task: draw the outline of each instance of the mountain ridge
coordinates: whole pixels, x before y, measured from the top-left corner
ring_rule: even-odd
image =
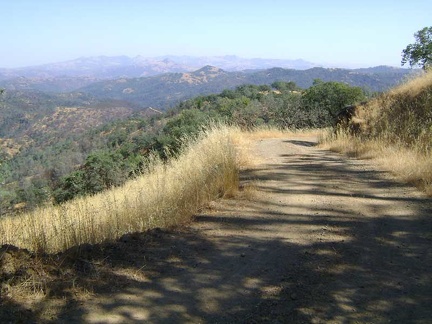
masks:
[[[325,81],[332,81],[343,82],[352,86],[358,86],[374,92],[384,91],[400,82],[411,71],[407,70],[382,67],[379,69],[380,73],[376,73],[372,70],[364,70],[360,71],[354,70],[316,67],[306,70],[298,70],[278,68],[246,72],[226,71],[218,67],[207,65],[193,72],[169,73],[148,77],[111,80],[103,80],[78,89],[77,92],[90,94],[98,99],[112,99],[132,102],[142,107],[150,106],[165,109],[182,101],[198,95],[204,95],[221,92],[226,89],[231,89],[244,84],[260,85],[265,84],[269,85],[276,81],[293,82],[303,89],[311,86],[316,78]]]
[[[210,66],[220,69],[219,73],[232,73],[253,74],[275,68],[299,71],[309,71],[315,68],[324,68],[316,64],[299,59],[293,60],[253,58],[252,59],[239,57],[234,55],[201,57],[168,55],[150,58],[142,56],[130,57],[124,56],[109,56],[83,57],[67,61],[34,66],[11,69],[0,68],[0,87],[9,90],[19,90],[32,89],[54,93],[75,91],[95,83],[109,80],[151,77],[176,73],[189,73],[181,80],[187,83],[192,84],[208,82],[210,77],[209,71],[205,71],[208,79],[204,80],[204,75],[198,76],[197,71]],[[341,69],[351,71],[351,73],[372,74],[386,74],[391,73],[398,78],[409,70],[387,66],[379,66],[370,68],[354,69]],[[311,82],[307,82],[299,86],[307,86]],[[325,68],[329,71],[334,71],[334,68]],[[293,72],[290,74],[298,74],[301,72]],[[222,90],[219,87],[216,91]]]
[[[237,71],[249,69],[266,69],[274,66],[278,66],[286,68],[305,69],[320,65],[300,59],[291,60],[287,59],[242,58],[234,55],[218,56],[183,56],[169,55],[154,57],[145,57],[140,55],[133,57],[123,56],[101,56],[81,57],[76,59],[39,65],[15,68],[0,68],[0,79],[11,78],[21,76],[32,77],[73,76],[105,78],[149,76],[162,73],[173,72],[184,72],[193,71],[207,65],[217,66],[228,71]]]

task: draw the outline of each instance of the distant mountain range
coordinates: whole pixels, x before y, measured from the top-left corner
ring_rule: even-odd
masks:
[[[146,77],[170,73],[181,73],[195,71],[207,65],[216,66],[227,71],[256,70],[278,67],[296,69],[305,69],[315,66],[315,64],[301,60],[251,59],[242,58],[235,56],[196,57],[188,56],[169,56],[150,58],[139,56],[132,58],[124,56],[109,57],[105,56],[86,57],[64,62],[10,69],[0,68],[0,88],[5,88],[11,90],[22,90],[29,89],[50,92],[69,92],[102,80],[112,80],[120,78],[131,78]]]
[[[246,58],[239,57],[234,55],[221,56],[205,57],[177,56],[168,55],[168,56],[159,57],[158,60],[162,59],[174,62],[183,66],[188,66],[192,67],[191,71],[207,65],[216,66],[227,71],[234,71],[257,70],[267,69],[277,67],[288,69],[305,70],[313,67],[317,67],[320,65],[300,59],[293,60],[281,59]]]
[[[309,88],[315,79],[343,82],[355,86],[359,86],[372,91],[384,91],[400,82],[412,70],[383,66],[361,69],[342,69],[317,67],[312,63],[301,60],[248,59],[233,56],[208,57],[168,56],[153,58],[119,56],[115,57],[100,56],[38,66],[13,69],[0,69],[0,87],[10,91],[37,91],[54,95],[56,102],[64,102],[63,106],[90,106],[96,103],[121,102],[121,106],[128,106],[138,108],[153,107],[165,109],[193,96],[218,93],[225,89],[231,89],[243,84],[270,84],[276,81],[292,81],[302,88]]]
[[[129,78],[150,76],[165,73],[186,72],[196,70],[206,65],[216,66],[228,71],[233,71],[265,69],[276,67],[304,70],[318,65],[301,59],[295,60],[267,59],[256,58],[252,59],[238,57],[233,55],[228,56],[199,57],[170,55],[161,57],[147,58],[142,56],[132,57],[122,56],[110,57],[106,56],[92,57],[85,57],[63,62],[27,67],[11,69],[0,68],[0,80],[10,79],[19,77],[34,78],[73,77],[79,77],[103,79],[113,79],[123,77]]]
[[[301,87],[309,87],[316,77],[326,81],[338,81],[367,88],[373,91],[382,91],[395,84],[406,74],[410,74],[411,70],[385,66],[354,70],[317,67],[316,64],[302,60],[261,59],[261,58],[250,59],[232,56],[197,57],[187,56],[167,56],[152,58],[119,56],[113,57],[99,56],[37,66],[11,69],[0,69],[0,87],[9,90],[35,90],[52,93],[69,92],[83,88],[86,92],[90,90],[108,95],[108,99],[114,97],[124,99],[130,99],[136,96],[143,97],[154,96],[161,92],[167,92],[172,89],[171,93],[162,95],[160,100],[156,100],[160,106],[162,98],[168,98],[170,104],[190,96],[200,94],[202,88],[205,93],[218,92],[226,88],[231,88],[245,83],[258,84],[266,84],[276,81],[294,81]],[[97,87],[105,87],[102,91]],[[147,98],[141,104],[151,99]],[[112,88],[111,94],[107,89]]]

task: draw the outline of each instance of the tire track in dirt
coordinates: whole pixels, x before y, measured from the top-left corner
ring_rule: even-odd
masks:
[[[104,249],[100,257],[104,266],[97,269],[93,292],[85,302],[65,307],[58,322],[117,323],[147,322],[152,323],[370,323],[430,323],[432,319],[432,267],[431,244],[432,240],[431,201],[413,188],[393,181],[385,173],[374,170],[372,166],[364,162],[353,160],[316,148],[314,138],[295,138],[262,140],[256,143],[255,152],[263,157],[263,163],[252,170],[242,172],[241,177],[244,183],[255,179],[258,189],[254,200],[230,199],[217,201],[197,216],[194,223],[183,230],[161,231]]]

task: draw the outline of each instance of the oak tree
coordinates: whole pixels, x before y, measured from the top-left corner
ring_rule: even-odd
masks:
[[[426,27],[414,34],[416,42],[407,46],[402,52],[402,59],[401,64],[404,65],[408,62],[412,68],[414,66],[419,66],[425,70],[432,65],[432,27]]]

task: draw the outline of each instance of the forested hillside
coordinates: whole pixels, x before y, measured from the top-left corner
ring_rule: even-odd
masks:
[[[23,207],[28,209],[41,204],[50,203],[59,203],[81,195],[92,194],[111,187],[119,185],[145,169],[151,154],[157,154],[165,160],[179,151],[182,136],[197,134],[207,123],[220,122],[238,125],[245,129],[266,124],[281,128],[323,127],[330,125],[336,112],[345,105],[365,100],[365,93],[361,88],[349,86],[343,83],[316,80],[310,89],[302,90],[293,82],[275,82],[271,85],[242,85],[233,90],[225,90],[218,95],[200,96],[183,102],[165,113],[154,111],[152,116],[147,110],[133,110],[119,107],[94,109],[86,108],[59,108],[54,105],[45,107],[47,115],[39,117],[32,125],[11,127],[2,136],[16,135],[15,139],[3,140],[3,161],[0,167],[1,197],[0,205],[2,213],[11,212]],[[30,116],[37,116],[42,112],[28,113],[32,110],[28,107],[20,112],[24,125]],[[10,152],[7,151],[8,146],[15,149]]]
[[[136,109],[129,103],[112,100],[108,101],[97,101],[85,95],[57,94],[48,94],[38,91],[5,91],[0,98],[0,147],[4,147],[1,153],[12,156],[14,151],[32,146],[45,147],[53,141],[58,141],[83,132],[89,129],[117,119],[123,119],[135,113]],[[146,114],[147,110],[140,109],[140,114]]]
[[[102,80],[97,78],[83,77],[70,77],[66,76],[54,77],[25,77],[22,76],[18,77],[10,78],[0,81],[0,88],[1,88],[13,91],[33,90],[46,92],[47,93],[53,93],[70,92],[86,86],[96,82],[101,81]]]

